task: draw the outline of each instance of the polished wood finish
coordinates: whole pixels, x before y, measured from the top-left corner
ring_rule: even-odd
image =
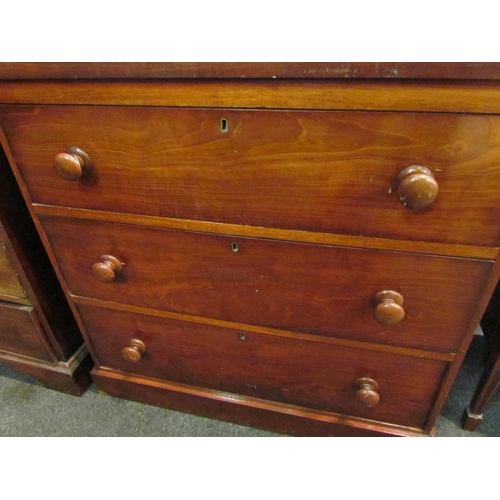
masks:
[[[365,62],[306,62],[282,63],[278,62],[250,63],[232,62],[204,63],[188,62],[166,63],[131,62],[109,63],[88,62],[82,63],[5,63],[0,63],[0,79],[122,79],[145,78],[170,79],[174,78],[247,79],[287,79],[291,78],[300,79],[371,78],[402,79],[500,79],[500,63],[462,62],[433,63],[411,62],[389,62],[385,63]]]
[[[48,349],[44,340],[45,335],[42,328],[32,307],[15,305],[4,302],[0,302],[0,350],[34,358],[49,362],[53,359],[52,354]]]
[[[496,227],[500,208],[496,208],[496,184],[500,182],[499,149],[495,138],[500,136],[500,117],[438,114],[370,113],[331,113],[218,110],[76,107],[18,107],[5,109],[2,118],[6,134],[34,203],[167,217],[383,238],[490,246],[500,246],[500,234]],[[418,161],[428,166],[439,183],[439,198],[425,211],[410,210],[401,204],[397,192],[398,173]],[[52,171],[53,158],[66,144],[75,142],[91,156],[94,166],[90,175],[77,182],[69,183]],[[221,115],[229,121],[229,133],[220,132]],[[460,209],[461,224],[446,223]],[[145,160],[141,151],[148,151]]]
[[[359,248],[364,248],[402,252],[409,252],[422,254],[495,260],[499,254],[499,248],[492,248],[469,245],[452,245],[430,242],[422,242],[398,240],[392,240],[385,238],[377,238],[341,235],[321,232],[308,232],[296,230],[289,230],[212,222],[177,219],[163,217],[145,216],[93,210],[33,204],[32,209],[39,216],[51,216],[127,224],[131,224],[149,227],[174,229],[197,232],[201,232],[267,239]]]
[[[431,205],[436,199],[439,191],[439,187],[431,170],[425,167],[418,165],[414,165],[405,168],[398,174],[397,181],[397,192],[401,202],[405,206],[414,210],[421,210]]]
[[[92,168],[92,163],[88,155],[81,149],[74,147],[70,147],[67,152],[62,152],[57,154],[54,159],[54,166],[58,174],[64,179],[72,182],[80,180],[89,174]]]
[[[26,299],[26,294],[12,265],[8,257],[6,249],[4,244],[0,242],[0,299],[5,300],[11,300],[11,301],[24,303]]]
[[[142,355],[146,350],[146,345],[141,340],[137,339],[131,339],[128,346],[123,349],[122,352],[123,357],[128,361],[133,362],[138,362],[142,360]]]
[[[407,356],[452,362],[457,358],[455,353],[442,353],[396,346],[392,346],[347,339],[343,339],[338,337],[320,336],[312,334],[278,329],[214,319],[198,316],[194,316],[155,309],[141,307],[72,295],[75,304],[81,304],[101,308],[134,313],[150,316],[206,325],[241,331],[243,336],[248,331],[266,335],[271,335],[308,341],[352,348],[369,350],[377,352],[387,352]]]
[[[403,307],[404,299],[400,293],[390,290],[386,290],[379,292],[375,295],[373,300],[374,304],[374,318],[380,323],[384,325],[393,325],[402,321],[405,316],[405,311]]]
[[[273,431],[294,436],[386,437],[397,436],[426,436],[421,430],[337,414],[242,396],[237,397],[233,394],[156,379],[136,376],[114,370],[95,368],[92,373],[93,378],[104,393],[112,396],[170,408],[175,410]]]
[[[7,104],[98,105],[238,108],[259,109],[357,110],[388,111],[448,112],[496,114],[500,112],[500,89],[497,82],[472,82],[460,80],[452,82],[434,81],[350,81],[334,79],[329,81],[238,81],[149,81],[118,81],[114,83],[98,81],[49,82],[31,81],[0,81],[0,102]]]
[[[426,115],[379,113],[331,113],[172,109],[59,107],[34,108],[28,107],[4,112],[3,120],[12,149],[34,202],[53,205],[190,219],[397,239],[494,246],[500,245],[496,224],[500,200],[494,185],[500,181],[499,157],[491,129],[500,129],[500,118],[463,115]],[[397,194],[400,170],[420,160],[432,167],[440,190],[439,199],[423,213],[403,207]],[[69,183],[55,174],[51,167],[53,158],[67,141],[75,143],[76,139],[92,158],[94,167],[90,174],[78,182]],[[223,112],[230,125],[230,133],[221,133],[219,121]],[[149,152],[146,160],[140,155],[143,148]]]
[[[4,150],[0,148],[0,240],[2,244],[4,265],[2,271],[2,292],[0,306],[0,361],[33,377],[50,388],[74,395],[82,395],[91,383],[90,374],[92,362],[72,313],[43,246],[7,161]],[[13,274],[18,282],[12,290]],[[6,291],[22,296],[9,296]],[[9,268],[6,276],[6,261]],[[2,140],[2,146],[8,147]]]
[[[267,400],[414,427],[423,427],[427,418],[428,408],[436,394],[437,384],[447,367],[447,362],[382,353],[375,357],[368,351],[278,336],[239,331],[128,313],[108,309],[104,312],[97,308],[78,305],[92,344],[98,354],[99,366],[125,372]],[[380,403],[372,408],[358,401],[356,381],[362,377],[376,378],[380,388]],[[122,351],[134,334],[148,347],[139,363],[133,363],[123,358]]]
[[[43,360],[22,356],[5,351],[0,351],[0,362],[4,363],[13,369],[20,371],[47,386],[48,388],[74,396],[82,396],[90,385],[91,380],[89,375],[94,365],[92,360],[85,345],[83,345],[67,361],[49,362],[44,362]]]
[[[117,275],[121,273],[123,266],[121,262],[115,257],[111,255],[102,255],[99,262],[95,263],[92,267],[92,272],[95,278],[99,281],[104,283],[108,283],[116,279]]]
[[[93,375],[100,390],[122,397],[298,435],[432,435],[434,424],[500,273],[499,170],[500,87],[489,65],[474,68],[490,81],[460,77],[469,66],[433,68],[446,80],[404,79],[419,72],[416,65],[395,68],[389,62],[376,67],[294,64],[278,68],[272,79],[263,66],[173,65],[63,67],[17,66],[24,80],[0,80],[0,121],[5,131],[9,160],[96,363]],[[92,172],[69,183],[54,172],[53,159],[69,145],[84,149],[93,160]],[[107,254],[126,264],[107,284],[95,279],[91,267]],[[384,78],[361,79],[373,70]],[[373,298],[382,291],[386,296],[378,304]],[[410,176],[400,179],[410,166]]]
[[[464,335],[474,310],[472,298],[481,292],[492,270],[492,262],[488,261],[423,256],[416,254],[345,248],[169,230],[55,217],[41,217],[42,224],[71,294],[217,319],[359,340],[445,352],[455,352]],[[376,293],[387,289],[398,291],[405,297],[405,319],[398,324],[390,325],[381,324],[374,319],[372,298]],[[91,271],[94,261],[104,250],[126,264],[121,274],[108,284],[97,281]],[[233,242],[238,243],[239,251],[235,253],[232,249]]]
[[[375,380],[366,377],[362,377],[355,381],[355,386],[358,390],[356,391],[356,395],[357,399],[368,407],[372,407],[376,405],[380,402],[380,396],[378,392],[379,388],[378,384]]]

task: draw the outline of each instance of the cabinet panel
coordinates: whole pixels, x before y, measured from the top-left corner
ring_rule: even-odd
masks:
[[[45,335],[41,329],[39,322],[32,307],[14,305],[3,302],[0,302],[0,349],[10,352],[39,359],[50,362],[52,359],[42,339]]]

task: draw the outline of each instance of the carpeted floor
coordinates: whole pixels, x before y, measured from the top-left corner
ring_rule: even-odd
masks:
[[[139,437],[176,436],[249,437],[278,436],[272,433],[185,414],[102,395],[92,386],[80,399],[47,389],[23,374],[16,373],[0,363],[0,436],[22,437],[33,436],[97,436],[135,436]],[[436,425],[437,434],[441,437],[460,436],[467,437],[478,436],[500,436],[500,395],[491,402],[484,414],[484,420],[475,432],[471,433],[461,429],[460,420],[464,407],[469,403],[480,375],[485,356],[484,336],[475,336],[465,360]]]

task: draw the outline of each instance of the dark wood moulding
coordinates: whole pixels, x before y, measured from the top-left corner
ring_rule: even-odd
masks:
[[[255,78],[298,79],[334,79],[355,78],[412,79],[481,79],[496,80],[500,79],[500,63],[470,62],[328,62],[159,62],[105,62],[52,62],[40,63],[25,62],[21,63],[0,63],[0,79],[90,79],[145,78],[160,79],[183,78],[218,78],[251,79]]]

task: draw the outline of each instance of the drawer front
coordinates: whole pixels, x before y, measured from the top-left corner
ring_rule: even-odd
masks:
[[[12,353],[26,356],[50,362],[52,359],[43,341],[43,335],[34,311],[31,307],[14,305],[0,302],[0,349]]]
[[[92,307],[78,305],[101,367],[108,367],[120,371],[280,402],[417,427],[423,426],[444,372],[447,366],[446,362],[337,346],[332,344],[235,330]],[[368,408],[357,399],[355,382],[362,377],[372,378],[378,385],[379,403]],[[131,361],[124,358],[123,349],[130,348],[133,339],[142,341],[146,349]]]
[[[71,294],[192,315],[270,327],[443,352],[453,352],[462,338],[474,311],[475,299],[483,288],[492,267],[492,262],[315,245],[187,232],[111,223],[43,216],[41,220]],[[392,325],[382,324],[374,319],[374,295],[383,290],[394,290],[403,296],[404,319]],[[103,283],[93,275],[93,266],[101,261],[102,255],[111,255],[124,264],[121,272],[112,273],[113,281]]]
[[[177,218],[408,240],[495,246],[500,245],[500,116],[484,115],[367,112],[250,111],[219,109],[188,109],[47,106],[43,107],[5,107],[0,110],[0,119],[34,203]],[[399,172],[412,164],[428,167],[438,185],[439,193],[434,203],[422,210],[411,209],[401,203],[397,193]],[[90,156],[93,166],[89,174],[74,183],[63,179],[54,170],[54,157],[71,146],[81,148]]]
[[[26,299],[26,295],[17,275],[11,264],[7,254],[5,246],[0,241],[0,296],[4,296],[3,298],[7,299],[11,297],[15,300],[17,298]]]

